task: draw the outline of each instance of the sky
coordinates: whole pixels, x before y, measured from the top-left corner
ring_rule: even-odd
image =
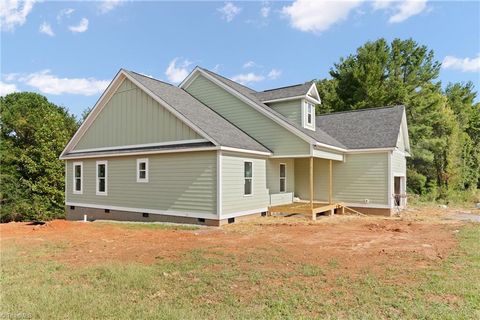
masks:
[[[412,38],[435,52],[436,59],[442,63],[440,79],[444,87],[450,82],[472,82],[480,89],[480,1],[386,0],[324,1],[298,0],[291,2],[267,1],[211,1],[207,2],[195,1],[34,1],[0,0],[0,42],[1,46],[0,75],[0,96],[17,91],[33,91],[44,95],[55,104],[64,106],[79,117],[85,109],[93,106],[120,68],[131,70],[174,84],[180,83],[197,64],[260,91],[317,79],[329,78],[329,71],[339,59],[355,52],[356,48],[369,41],[384,37],[388,40]]]

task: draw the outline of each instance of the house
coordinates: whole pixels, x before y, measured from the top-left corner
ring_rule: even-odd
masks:
[[[315,218],[318,212],[331,212],[349,207],[362,213],[390,215],[395,207],[405,207],[406,159],[410,151],[405,110],[403,106],[317,115],[314,106],[322,102],[314,82],[258,92],[203,68],[196,67],[178,87],[134,72],[121,69],[59,157],[65,161],[66,179],[66,211],[68,219],[100,219],[177,222],[219,225],[232,222],[246,216],[270,212],[304,212]]]

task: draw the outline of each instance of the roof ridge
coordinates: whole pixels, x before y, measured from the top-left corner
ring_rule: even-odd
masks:
[[[229,81],[231,81],[237,84],[238,85],[243,87],[249,90],[254,92],[255,93],[259,93],[259,92],[238,82],[224,76],[210,70],[199,66],[197,66],[198,68],[210,73],[214,74],[220,77]]]
[[[350,113],[360,112],[373,110],[390,109],[398,107],[406,107],[403,105],[392,105],[394,106],[389,106],[370,108],[365,108],[353,110],[340,111],[317,115],[316,117],[328,116],[333,115],[341,114]]]
[[[176,86],[172,84],[165,81],[160,80],[151,76],[146,75],[135,71],[124,69],[123,69],[124,71],[133,73],[146,78],[151,79],[164,84],[174,87],[176,87]]]
[[[293,87],[306,85],[309,84],[311,85],[313,81],[311,81],[307,82],[298,84],[290,85],[276,88],[268,89],[257,93],[268,92],[278,90],[289,88]]]

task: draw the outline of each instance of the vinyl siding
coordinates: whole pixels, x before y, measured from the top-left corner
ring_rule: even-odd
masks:
[[[199,100],[255,139],[271,150],[277,155],[304,155],[309,153],[310,149],[309,144],[261,113],[234,96],[201,75],[194,79],[186,90],[192,95]]]
[[[112,97],[74,148],[74,150],[118,146],[163,142],[183,140],[199,139],[203,138],[148,95],[129,80],[125,79]]]
[[[404,129],[400,128],[399,134],[397,142],[397,148],[402,151],[405,151],[405,142],[403,136],[403,130]]]
[[[222,153],[222,213],[223,215],[239,212],[269,207],[269,198],[266,179],[266,164],[267,160],[263,158],[247,157],[231,153]],[[248,196],[244,195],[244,161],[253,161],[253,178],[252,182],[253,190],[253,194]]]
[[[392,161],[391,159],[392,165],[392,172],[394,176],[406,176],[406,158],[402,152],[394,151],[393,150],[392,157]]]
[[[271,108],[280,113],[292,121],[296,123],[301,126],[302,124],[302,108],[301,104],[302,100],[300,99],[298,100],[294,100],[274,103],[270,103],[268,104]]]
[[[130,156],[100,159],[89,159],[83,161],[84,177],[83,185],[84,189],[81,195],[73,194],[72,188],[73,172],[73,161],[68,160],[66,167],[66,201],[70,202],[136,208],[188,212],[212,213],[216,215],[216,152],[193,152],[187,153],[152,155],[148,156],[149,162],[149,183],[136,183],[136,160],[145,156],[134,157]],[[108,160],[108,175],[107,196],[96,195],[96,160]]]
[[[363,154],[354,154],[346,155],[346,162],[333,161],[333,201],[351,203],[365,204],[365,199],[369,199],[369,204],[384,205],[388,205],[388,153],[382,153],[374,154],[367,153]],[[328,201],[329,165],[329,160],[315,159],[314,164],[314,198],[318,201]],[[295,159],[295,195],[305,200],[309,200],[309,158]]]
[[[280,193],[280,163],[286,163],[286,192],[294,192],[295,186],[295,164],[293,159],[269,159],[267,162],[267,187],[270,194],[275,194]]]

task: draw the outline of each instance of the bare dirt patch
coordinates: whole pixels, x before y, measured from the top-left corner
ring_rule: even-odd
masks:
[[[311,265],[329,269],[329,278],[344,274],[352,276],[366,272],[381,274],[393,268],[402,268],[404,277],[399,281],[409,281],[405,277],[410,269],[424,268],[445,258],[456,244],[454,233],[460,222],[441,220],[437,211],[432,215],[424,211],[400,218],[386,218],[343,216],[326,217],[314,222],[298,217],[281,218],[277,217],[260,218],[219,228],[204,228],[197,230],[181,230],[138,228],[126,228],[123,224],[88,223],[57,220],[35,226],[24,223],[12,223],[0,225],[1,247],[12,244],[32,246],[48,244],[58,245],[61,250],[52,251],[47,258],[71,265],[93,265],[107,261],[151,263],[178,259],[192,250],[200,250],[204,255],[221,256],[234,255],[239,266],[273,271],[279,268],[296,272],[304,265],[307,275],[315,271]]]

